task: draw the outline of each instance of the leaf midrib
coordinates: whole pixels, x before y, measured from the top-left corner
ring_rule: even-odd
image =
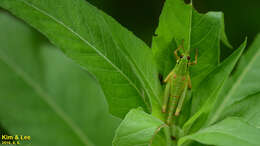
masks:
[[[227,132],[221,131],[217,131],[219,129],[216,129],[216,131],[207,131],[205,130],[206,131],[201,131],[196,134],[195,135],[212,133],[212,134],[217,133],[222,134],[227,136],[232,137],[236,139],[238,139],[252,145],[255,145],[253,144],[249,141],[248,140],[236,135],[233,135]]]
[[[78,135],[83,144],[87,146],[94,146],[94,145],[84,133],[74,122],[56,103],[50,98],[52,97],[47,94],[42,88],[42,87],[35,82],[29,76],[12,61],[8,58],[6,54],[2,51],[0,55],[0,60],[1,60],[7,64],[12,70],[24,80],[26,84],[30,86],[35,92],[36,93],[47,103],[54,112],[55,113],[73,130],[71,131],[74,131],[76,135]],[[1,55],[2,54],[4,55]]]
[[[125,51],[122,51],[128,60],[130,60],[129,63],[136,68],[136,71],[140,74],[136,74],[142,84],[146,87],[148,86],[148,87],[155,98],[155,99],[159,104],[160,102],[160,100],[159,100],[154,92],[155,88],[154,90],[148,81],[143,74],[142,70],[139,69],[137,64],[135,63],[133,58]],[[148,109],[149,107],[149,102],[148,103],[146,102],[147,100],[143,95],[143,94],[140,93],[141,91],[138,90],[139,93],[143,100],[147,107]],[[147,88],[144,88],[144,89],[149,97],[151,97],[150,93]],[[118,43],[113,40],[113,41],[118,49],[120,49],[119,45],[118,44]],[[108,26],[108,22],[103,17],[102,15],[103,20]],[[114,36],[114,32],[113,34],[109,29],[109,33],[113,36]],[[144,79],[144,81],[141,80]],[[149,99],[148,97],[148,102],[149,100]],[[122,44],[124,45],[123,42]],[[153,100],[152,98],[151,100]]]
[[[95,50],[97,54],[98,54],[102,57],[116,70],[126,79],[129,83],[137,92],[142,98],[143,96],[141,92],[137,87],[131,80],[131,79],[128,78],[126,74],[123,73],[125,72],[123,72],[114,64],[105,56],[95,47],[92,45],[86,40],[77,33],[72,29],[66,25],[61,21],[57,19],[53,16],[48,14],[48,13],[32,4],[27,2],[28,1],[22,0],[21,0],[23,3],[32,8],[36,10],[46,16],[50,18],[68,30],[73,34],[76,36],[85,43]]]
[[[255,55],[254,55],[249,63],[246,68],[242,71],[241,76],[239,76],[235,83],[234,83],[232,87],[229,91],[227,95],[225,96],[224,100],[216,111],[212,118],[211,119],[209,123],[209,125],[213,123],[218,119],[219,115],[225,107],[225,105],[229,100],[232,96],[237,88],[238,88],[242,81],[244,77],[250,69],[253,64],[257,58],[260,54],[259,48],[256,54],[255,52]]]
[[[189,41],[188,46],[188,51],[190,51],[191,47],[190,49],[191,45],[191,39],[192,25],[192,21],[193,17],[192,19],[193,14],[192,1],[193,0],[191,0],[190,5],[191,9],[190,7],[190,18],[189,31],[189,37],[188,35],[189,38],[188,43]]]

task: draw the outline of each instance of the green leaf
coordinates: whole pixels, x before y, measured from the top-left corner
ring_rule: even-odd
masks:
[[[217,121],[225,109],[227,107],[249,96],[257,93],[260,92],[260,79],[259,75],[260,71],[260,35],[259,35],[253,44],[242,58],[237,67],[235,72],[228,81],[220,95],[216,104],[215,105],[214,110],[211,114],[210,119],[209,117],[208,123],[211,124]]]
[[[107,110],[107,106],[104,100],[104,96],[100,87],[92,77],[78,66],[69,60],[59,51],[53,47],[48,45],[44,47],[40,47],[41,42],[38,41],[38,34],[30,28],[13,18],[1,12],[0,15],[0,90],[0,125],[7,130],[9,135],[28,135],[32,137],[31,145],[44,146],[48,145],[63,146],[70,146],[75,145],[80,146],[105,145],[110,145],[113,136],[113,132],[118,124],[118,119],[111,117]],[[100,141],[100,135],[102,135],[102,141]],[[26,145],[28,142],[22,142]]]
[[[223,88],[225,82],[228,78],[230,74],[246,46],[247,41],[243,41],[245,42],[230,56],[226,59],[213,70],[201,83],[198,89],[194,94],[192,101],[192,112],[193,116],[184,124],[184,128],[185,134],[193,125],[193,131],[195,131],[199,129],[204,125],[206,120],[210,113],[222,88]]]
[[[157,63],[158,68],[160,73],[165,77],[170,71],[174,67],[175,61],[173,54],[173,52],[176,48],[176,47],[181,45],[182,40],[184,40],[184,48],[190,51],[193,57],[196,47],[199,53],[198,60],[198,64],[191,68],[191,75],[193,88],[195,89],[199,84],[214,68],[219,62],[220,50],[220,41],[223,36],[225,36],[224,29],[223,14],[220,12],[209,12],[205,14],[200,14],[192,8],[192,4],[185,4],[183,0],[167,0],[164,5],[162,13],[160,19],[159,25],[156,31],[156,35],[153,39],[153,45],[152,45],[154,57]],[[228,43],[227,39],[228,38],[224,37],[225,42]]]
[[[186,136],[180,139],[178,143],[178,146],[180,146],[186,142],[188,140],[195,140],[202,143],[209,145],[231,146],[233,145],[238,146],[258,146],[260,143],[259,139],[260,137],[260,129],[258,129],[250,125],[242,120],[238,118],[228,118],[218,123],[207,128],[201,130],[196,133]]]
[[[251,95],[238,102],[236,102],[233,104],[229,106],[224,110],[219,119],[220,120],[230,116],[234,116],[242,118],[249,123],[254,126],[258,128],[260,128],[260,92],[257,93],[252,95]]]
[[[146,44],[136,37],[130,32],[124,28],[113,19],[96,8],[84,0],[0,0],[0,6],[10,11],[15,15],[21,18],[44,34],[54,44],[63,50],[66,55],[81,65],[85,69],[94,75],[100,83],[108,102],[110,111],[114,115],[123,118],[130,109],[141,106],[147,111],[151,111],[151,102],[153,107],[153,113],[158,116],[160,115],[159,96],[161,89],[155,64],[152,58],[152,54]]]
[[[116,132],[116,134],[113,141],[113,146],[146,146],[151,144],[151,141],[153,144],[155,140],[153,140],[154,136],[156,132],[164,123],[158,119],[146,113],[140,109],[133,109],[128,113],[123,121],[118,128]],[[164,145],[162,144],[161,144],[157,146]]]
[[[225,29],[224,15],[222,12],[222,17],[221,24],[222,22],[221,27],[221,40],[227,47],[232,48],[234,47],[230,44],[230,43],[226,34]]]
[[[249,96],[253,95],[260,92],[260,79],[259,75],[260,71],[260,35],[258,35],[256,39],[244,56],[242,56],[241,60],[238,65],[235,72],[231,77],[225,86],[218,99],[216,106],[213,111],[209,120],[209,124],[211,124],[217,121],[226,108],[248,97]],[[243,109],[243,107],[240,108]]]

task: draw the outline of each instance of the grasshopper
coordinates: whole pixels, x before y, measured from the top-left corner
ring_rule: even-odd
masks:
[[[175,66],[173,70],[169,73],[163,82],[167,84],[166,85],[164,92],[164,96],[162,108],[162,112],[165,113],[168,111],[167,119],[166,120],[166,124],[161,125],[155,132],[152,139],[151,140],[149,146],[151,146],[153,140],[155,136],[162,128],[167,127],[171,127],[173,116],[173,115],[178,116],[181,110],[181,108],[185,98],[187,90],[192,87],[191,85],[191,81],[189,71],[189,66],[197,64],[198,49],[196,49],[195,61],[191,62],[191,57],[189,56],[189,52],[185,52],[184,48],[183,47],[183,40],[181,45],[174,52],[174,57],[175,55],[177,61]],[[178,55],[178,51],[182,48],[185,53],[180,54],[182,55],[180,56]]]
[[[183,42],[174,52],[174,54],[176,58],[176,64],[172,71],[171,71],[165,79],[164,82],[166,85],[164,93],[164,96],[162,108],[162,112],[165,113],[167,112],[166,124],[170,126],[172,124],[172,120],[174,115],[177,117],[179,114],[181,110],[186,94],[187,90],[192,87],[191,82],[189,71],[189,66],[196,64],[197,64],[197,62],[198,50],[196,49],[195,61],[191,62],[191,57],[189,56],[189,52],[185,51],[179,57],[178,52],[181,48],[184,50],[183,46]]]

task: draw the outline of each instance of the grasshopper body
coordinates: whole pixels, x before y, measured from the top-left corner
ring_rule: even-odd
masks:
[[[162,112],[167,112],[167,116],[166,123],[167,125],[171,125],[172,121],[174,115],[178,116],[181,110],[182,105],[184,101],[188,87],[191,88],[191,83],[189,71],[189,66],[197,63],[197,54],[196,52],[195,60],[194,62],[190,62],[190,58],[189,53],[183,53],[179,58],[178,53],[178,52],[182,46],[175,50],[174,54],[177,60],[176,64],[174,68],[169,74],[164,81],[166,83],[166,87],[165,87],[163,104],[162,108]]]

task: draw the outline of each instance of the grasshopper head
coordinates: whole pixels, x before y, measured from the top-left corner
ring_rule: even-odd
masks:
[[[182,54],[178,60],[186,60],[184,61],[189,62],[191,58],[189,55],[183,54]]]
[[[196,51],[195,60],[193,61],[191,61],[191,59],[189,51],[184,52],[186,53],[181,53],[180,57],[178,54],[179,49],[175,50],[174,55],[175,55],[177,60],[177,64],[182,64],[193,65],[197,64],[198,49],[196,49]]]
[[[189,70],[188,68],[190,61],[190,56],[186,54],[180,54],[182,55],[178,56],[177,61],[175,67],[176,74],[177,73],[183,75],[187,74],[188,70]]]
[[[183,66],[187,66],[197,64],[198,49],[196,49],[195,61],[191,62],[190,52],[186,50],[185,52],[185,49],[183,47],[183,42],[185,41],[182,41],[182,45],[175,50],[174,53],[175,56],[177,61],[177,65],[181,64]],[[180,52],[181,47],[183,49],[183,53]],[[181,55],[180,56],[177,54],[181,53]]]
[[[189,63],[191,59],[190,55],[187,53],[182,53],[181,55],[177,57],[177,64],[184,63],[189,64]]]

